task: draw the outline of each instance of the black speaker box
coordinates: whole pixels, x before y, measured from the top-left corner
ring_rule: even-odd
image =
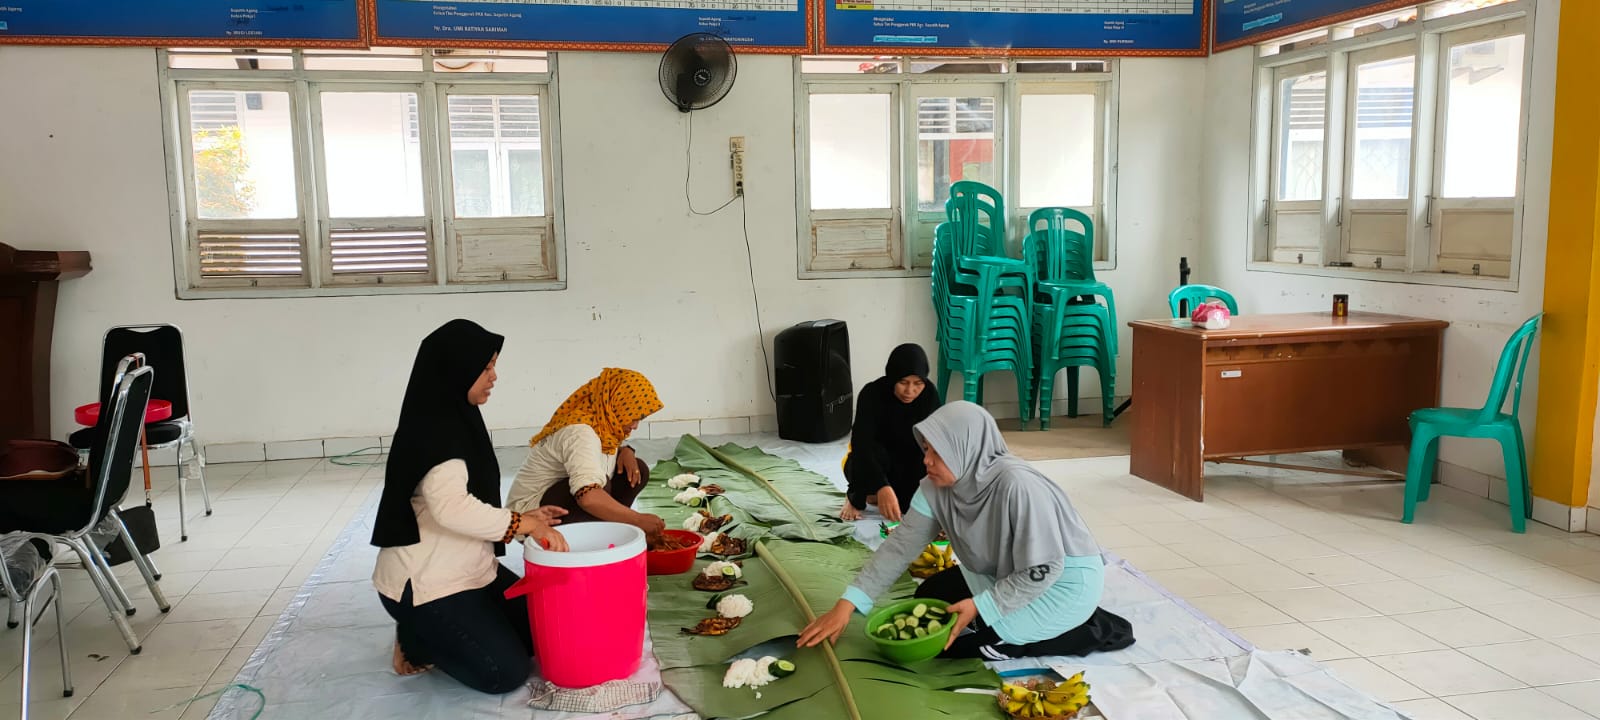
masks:
[[[844,321],[829,319],[801,323],[780,332],[775,341],[777,412],[779,435],[784,439],[812,443],[832,442],[849,434],[853,420],[853,391],[847,326]]]

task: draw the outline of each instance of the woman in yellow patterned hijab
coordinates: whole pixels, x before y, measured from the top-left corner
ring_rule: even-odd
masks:
[[[642,374],[629,369],[605,368],[602,373],[571,394],[556,411],[542,431],[530,440],[530,447],[569,425],[589,425],[601,439],[602,452],[607,455],[616,455],[621,445],[642,420],[660,410],[663,406],[649,380]]]
[[[564,523],[598,520],[632,524],[653,535],[665,528],[660,517],[635,512],[630,507],[648,478],[650,469],[624,443],[642,420],[664,407],[650,381],[635,370],[608,368],[571,394],[560,406],[542,430],[530,440],[531,452],[514,480],[507,499],[507,508],[555,506],[569,510]]]

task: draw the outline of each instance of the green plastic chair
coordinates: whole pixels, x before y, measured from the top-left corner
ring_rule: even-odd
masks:
[[[1237,302],[1231,294],[1221,288],[1205,285],[1192,284],[1175,288],[1169,295],[1169,304],[1172,317],[1179,319],[1186,319],[1179,307],[1186,300],[1191,314],[1196,306],[1212,299],[1220,299],[1226,306],[1232,315],[1240,314]]]
[[[1035,287],[1036,378],[1034,382],[1042,429],[1049,429],[1055,374],[1066,369],[1068,376],[1068,417],[1078,417],[1079,368],[1090,367],[1100,375],[1105,425],[1115,416],[1112,405],[1118,339],[1114,295],[1109,286],[1096,280],[1093,269],[1093,222],[1087,214],[1067,208],[1040,208],[1030,214],[1023,250],[1024,258],[1034,265],[1039,279]]]
[[[1532,505],[1525,443],[1518,417],[1524,376],[1536,333],[1543,313],[1528,319],[1508,340],[1498,361],[1486,403],[1482,408],[1432,408],[1417,410],[1410,417],[1412,439],[1409,453],[1402,523],[1413,523],[1416,503],[1428,500],[1437,458],[1439,439],[1444,436],[1496,440],[1502,446],[1513,532],[1524,533]],[[1511,393],[1510,413],[1501,412],[1509,389]]]
[[[1002,267],[989,263],[975,263],[972,273],[959,273],[956,268],[959,257],[953,250],[953,224],[943,223],[936,228],[933,252],[932,297],[938,323],[937,334],[939,345],[937,386],[942,397],[948,396],[948,383],[951,372],[962,373],[964,399],[974,402],[982,401],[982,377],[991,371],[1011,371],[1016,379],[1023,423],[1031,419],[1032,406],[1024,400],[1032,394],[1033,364],[1030,299],[1027,294],[1015,295],[1003,293],[1001,279],[1007,273]]]
[[[953,225],[956,252],[960,255],[976,255],[1007,257],[1004,202],[999,190],[977,181],[959,181],[950,185],[950,194],[945,203],[947,218]]]

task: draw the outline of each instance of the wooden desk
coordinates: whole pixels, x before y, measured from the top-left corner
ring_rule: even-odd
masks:
[[[1133,422],[1130,465],[1133,474],[1196,500],[1203,500],[1203,461],[1327,450],[1352,450],[1409,444],[1408,415],[1416,409],[1438,405],[1442,338],[1447,322],[1352,311],[1347,319],[1320,313],[1238,316],[1226,330],[1203,330],[1184,320],[1133,321],[1133,396],[1138,400]]]

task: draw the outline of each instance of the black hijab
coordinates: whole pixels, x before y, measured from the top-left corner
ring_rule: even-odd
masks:
[[[929,362],[925,351],[917,344],[903,344],[893,350],[885,366],[885,375],[864,387],[858,396],[856,418],[852,433],[852,450],[868,450],[873,445],[881,447],[895,465],[920,478],[922,471],[922,451],[912,433],[912,427],[928,418],[942,404],[937,390],[928,378]],[[908,375],[923,378],[925,389],[912,403],[902,403],[895,394],[895,386]]]
[[[454,319],[423,339],[413,366],[385,471],[385,478],[371,541],[380,548],[413,545],[420,540],[411,499],[424,476],[434,467],[453,458],[465,461],[469,472],[467,489],[476,499],[500,508],[500,471],[489,433],[478,407],[468,402],[468,392],[503,344],[504,338],[468,320]],[[504,553],[503,545],[495,544],[496,556]]]
[[[928,383],[928,377],[930,370],[929,361],[925,352],[918,344],[907,343],[896,347],[891,353],[886,363],[884,375],[893,383],[897,383],[904,378],[910,376],[915,376],[923,379],[924,383]]]

